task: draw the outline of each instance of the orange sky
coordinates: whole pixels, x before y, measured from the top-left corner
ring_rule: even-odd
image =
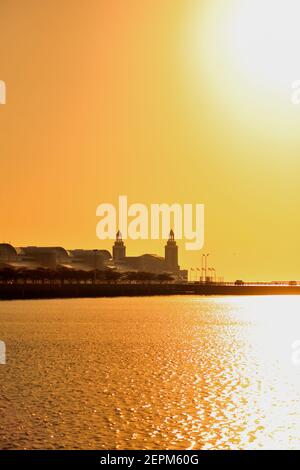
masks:
[[[0,78],[7,84],[7,104],[0,107],[0,150],[1,172],[0,199],[0,239],[16,245],[61,245],[65,247],[111,248],[111,241],[101,242],[96,237],[96,206],[102,202],[116,203],[119,195],[126,194],[130,203],[204,203],[206,208],[205,251],[211,252],[211,261],[219,273],[229,279],[300,279],[299,220],[300,133],[300,107],[293,107],[282,95],[266,101],[267,90],[259,90],[226,62],[219,62],[220,48],[214,38],[219,23],[210,17],[210,5],[221,5],[220,0],[43,0],[0,0]],[[127,241],[128,253],[155,252],[163,255],[163,241]],[[181,241],[180,260],[181,267],[200,266],[201,252],[185,252]]]

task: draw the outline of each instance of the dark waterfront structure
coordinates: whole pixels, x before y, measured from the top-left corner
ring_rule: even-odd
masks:
[[[32,299],[71,298],[94,298],[99,297],[140,296],[183,295],[217,296],[268,295],[300,295],[300,285],[296,286],[260,285],[251,285],[237,286],[233,284],[210,284],[178,283],[151,283],[145,282],[143,283],[125,284],[121,283],[79,284],[63,284],[59,285],[43,284],[0,284],[0,300]]]

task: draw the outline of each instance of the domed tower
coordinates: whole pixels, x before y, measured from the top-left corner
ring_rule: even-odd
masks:
[[[125,258],[126,254],[126,248],[122,239],[122,236],[120,231],[118,230],[117,234],[116,235],[116,239],[113,248],[113,260],[115,261],[119,261]]]
[[[169,236],[169,238],[165,247],[165,259],[167,270],[171,272],[175,272],[179,271],[180,268],[178,264],[178,247],[176,243],[174,235],[174,231],[171,229]]]

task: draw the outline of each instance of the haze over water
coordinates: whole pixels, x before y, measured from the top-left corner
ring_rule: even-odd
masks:
[[[0,365],[0,449],[74,448],[115,449],[197,449],[300,448],[300,366],[292,361],[292,343],[300,337],[300,297],[158,297],[24,301],[0,302],[0,339],[7,343],[7,365]]]

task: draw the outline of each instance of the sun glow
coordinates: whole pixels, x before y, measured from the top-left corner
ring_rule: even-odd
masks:
[[[240,122],[246,119],[247,129],[258,128],[259,122],[265,136],[273,124],[280,132],[289,137],[298,135],[299,109],[292,105],[293,83],[300,78],[300,29],[298,23],[300,16],[300,2],[296,0],[231,0],[227,2],[213,1],[206,3],[206,11],[197,17],[196,12],[190,20],[193,44],[189,58],[191,66],[198,77],[206,81],[208,92],[219,108],[226,105],[226,114],[231,110]],[[273,131],[274,137],[278,133]]]

